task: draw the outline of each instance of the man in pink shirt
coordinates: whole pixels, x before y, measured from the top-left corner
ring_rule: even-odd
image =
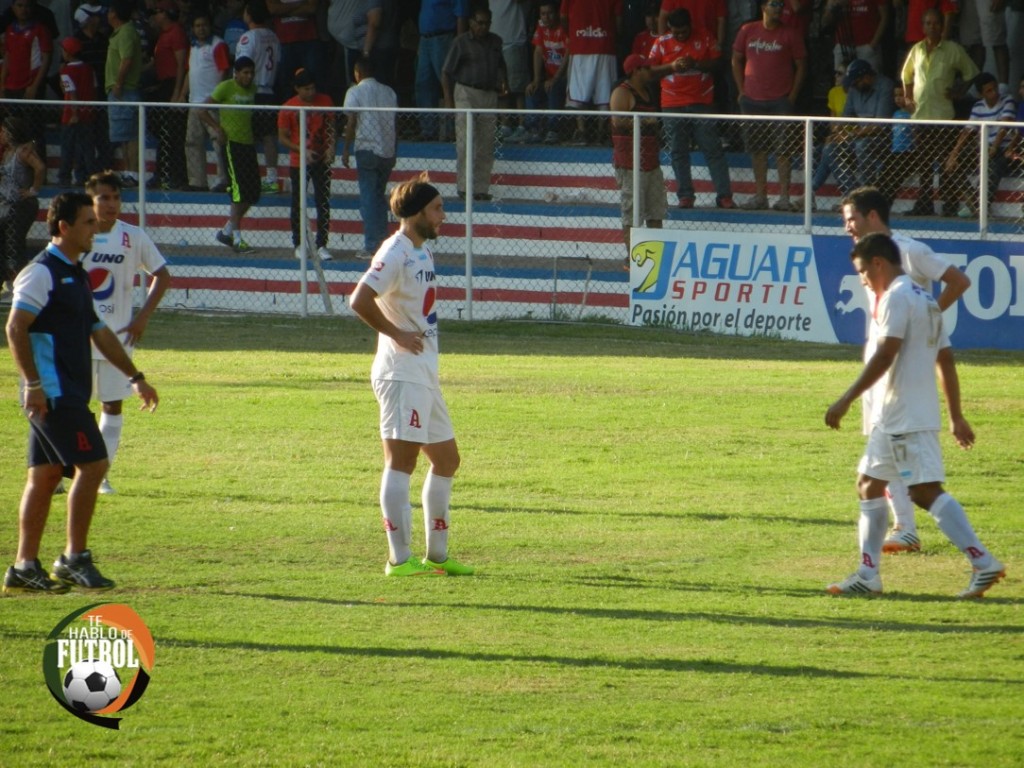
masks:
[[[732,52],[732,70],[740,93],[739,102],[742,114],[764,116],[791,115],[806,76],[806,51],[803,39],[795,29],[782,25],[783,0],[761,0],[762,18],[744,25],[737,35]],[[772,207],[779,211],[793,211],[798,209],[790,200],[791,157],[799,151],[799,124],[769,121],[751,121],[745,128],[745,146],[751,154],[755,184],[755,196],[742,206],[750,211],[768,208],[767,179],[769,150],[775,154],[781,197]]]

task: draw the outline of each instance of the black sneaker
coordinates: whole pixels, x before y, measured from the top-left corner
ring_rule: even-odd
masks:
[[[90,550],[85,550],[69,559],[62,553],[55,563],[51,574],[52,578],[69,586],[76,586],[86,589],[102,590],[111,588],[115,585],[113,581],[102,576],[94,564]]]
[[[68,591],[69,587],[65,584],[52,580],[42,568],[39,560],[34,560],[31,568],[22,570],[12,566],[7,569],[4,579],[3,588],[3,593],[18,592],[27,592],[61,594]]]

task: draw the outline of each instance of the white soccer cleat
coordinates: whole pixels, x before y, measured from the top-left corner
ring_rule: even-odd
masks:
[[[883,543],[882,552],[887,553],[919,552],[921,548],[921,542],[915,531],[906,530],[896,527],[889,534]]]
[[[115,489],[111,486],[107,478],[105,476],[99,487],[98,493],[105,495],[112,495],[116,493]]]
[[[317,250],[317,254],[321,261],[331,261],[333,258],[333,256],[329,250],[325,247],[321,247]]]
[[[1005,577],[1005,566],[993,557],[991,564],[987,568],[981,569],[975,568],[973,572],[967,589],[959,593],[958,597],[962,599],[981,598],[989,588]]]
[[[864,578],[858,573],[854,573],[842,581],[828,585],[826,591],[833,595],[878,595],[882,593],[882,583],[878,573],[869,579]]]

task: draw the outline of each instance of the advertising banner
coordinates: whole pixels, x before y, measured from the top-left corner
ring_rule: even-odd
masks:
[[[637,228],[632,231],[630,262],[630,294],[628,323],[739,335],[759,335],[816,342],[861,344],[864,340],[868,306],[867,296],[849,257],[851,245],[850,237],[797,234],[712,232]],[[922,240],[971,279],[971,288],[944,313],[945,326],[956,348],[1024,349],[1024,245],[1010,242]]]

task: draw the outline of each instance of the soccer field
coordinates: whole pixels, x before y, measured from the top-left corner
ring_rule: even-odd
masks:
[[[442,378],[463,457],[453,494],[451,553],[478,571],[468,578],[385,579],[386,546],[377,500],[381,461],[376,406],[367,381],[375,338],[355,320],[200,316],[163,312],[156,315],[135,360],[162,396],[155,415],[126,406],[124,441],[110,480],[119,493],[101,498],[89,541],[101,570],[119,583],[112,593],[0,598],[0,764],[356,766],[1020,766],[1024,751],[1024,504],[1021,500],[1024,357],[1018,353],[959,352],[965,414],[979,436],[975,450],[963,453],[943,434],[949,490],[960,499],[984,543],[1007,565],[1008,576],[981,601],[956,601],[969,576],[966,560],[919,511],[923,553],[888,557],[881,570],[886,594],[876,599],[829,598],[823,586],[854,571],[857,562],[855,468],[863,443],[856,410],[838,434],[824,427],[824,411],[860,371],[859,349],[596,325],[442,323]],[[48,633],[67,614],[95,602],[125,602],[142,616],[157,643],[151,685],[114,732],[79,721],[53,702],[42,677],[42,655]],[[0,498],[7,512],[0,534],[3,567],[14,559],[26,426],[16,404],[16,377],[9,357],[0,367]],[[63,543],[64,510],[55,505],[43,543],[43,562],[54,560]],[[414,553],[422,554],[422,516],[415,510]],[[424,469],[413,478],[416,501]]]

